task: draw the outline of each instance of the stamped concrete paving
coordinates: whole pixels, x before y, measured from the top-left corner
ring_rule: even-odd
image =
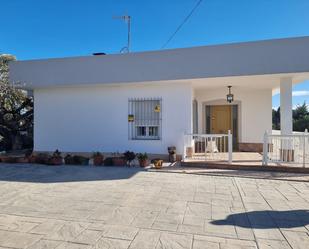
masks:
[[[138,169],[103,167],[102,168],[65,166],[58,167],[15,165],[0,164],[0,248],[19,248],[40,249],[44,248],[71,249],[106,249],[190,249],[277,248],[309,248],[309,183],[303,182],[275,181],[266,179],[251,179],[232,177],[149,172]]]

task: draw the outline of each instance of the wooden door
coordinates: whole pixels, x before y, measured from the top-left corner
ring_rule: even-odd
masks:
[[[211,133],[214,134],[227,134],[229,129],[230,130],[232,131],[232,129],[231,106],[225,105],[221,105],[223,106],[211,106],[211,123],[210,121]]]

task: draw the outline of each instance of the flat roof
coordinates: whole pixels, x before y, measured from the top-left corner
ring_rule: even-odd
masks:
[[[150,82],[176,80],[186,80],[221,77],[242,76],[276,74],[285,74],[309,72],[309,37],[298,37],[292,38],[278,39],[206,46],[163,50],[144,52],[136,52],[125,54],[116,54],[93,56],[74,57],[18,61],[10,62],[10,78],[12,82],[17,82],[23,84],[26,88],[31,89],[49,87],[100,84],[127,83]]]

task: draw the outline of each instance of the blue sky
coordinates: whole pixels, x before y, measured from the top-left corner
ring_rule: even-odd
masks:
[[[198,0],[87,0],[0,0],[1,15],[2,23],[0,31],[0,53],[10,53],[16,55],[19,60],[28,59],[88,55],[95,52],[118,53],[126,44],[126,24],[119,20],[113,20],[113,16],[128,14],[132,16],[132,51],[159,50],[179,24],[194,6]],[[194,14],[166,48],[175,48],[246,41],[309,35],[309,0],[204,0]],[[309,82],[294,87],[293,105],[309,102]],[[279,106],[279,97],[274,95],[273,106]]]

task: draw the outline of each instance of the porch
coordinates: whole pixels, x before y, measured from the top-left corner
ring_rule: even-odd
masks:
[[[283,171],[290,172],[309,173],[309,134],[306,129],[304,133],[296,132],[290,135],[285,135],[281,134],[277,131],[273,131],[270,133],[264,132],[263,152],[245,152],[233,151],[232,146],[232,141],[233,137],[230,131],[226,134],[188,134],[184,136],[184,151],[185,151],[181,165],[185,167],[203,167],[221,169],[267,170],[272,171]]]
[[[309,78],[309,73],[295,73],[293,74],[249,75],[245,76],[198,79],[192,81],[192,133],[184,134],[183,164],[202,165],[223,165],[247,167],[251,168],[264,166],[273,167],[281,167],[304,168],[309,166],[309,138],[308,133],[293,134],[292,107],[292,91],[293,85],[303,82]],[[280,91],[281,121],[281,130],[274,134],[272,130],[272,95]]]

